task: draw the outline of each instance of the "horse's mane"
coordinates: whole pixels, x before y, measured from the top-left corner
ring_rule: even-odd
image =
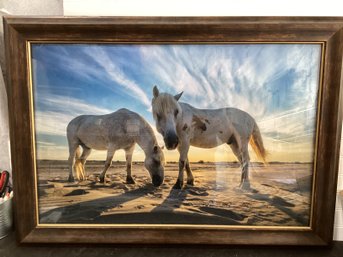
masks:
[[[163,113],[168,110],[176,108],[174,107],[179,105],[178,104],[174,97],[174,96],[171,95],[167,93],[160,93],[158,97],[153,99],[152,102],[154,113],[155,111],[154,115],[156,115],[156,113]]]

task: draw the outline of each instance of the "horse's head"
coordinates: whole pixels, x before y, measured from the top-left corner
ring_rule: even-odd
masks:
[[[145,166],[149,173],[152,180],[153,185],[157,187],[161,185],[163,183],[164,177],[164,163],[165,165],[164,155],[162,149],[157,145],[155,145],[149,155],[146,155],[145,162]]]
[[[171,150],[175,149],[178,145],[179,141],[176,128],[178,121],[182,116],[182,110],[180,105],[178,101],[182,94],[182,92],[174,96],[166,93],[160,93],[155,85],[153,89],[152,110],[154,119],[156,122],[156,128],[158,132],[162,135],[167,149]]]

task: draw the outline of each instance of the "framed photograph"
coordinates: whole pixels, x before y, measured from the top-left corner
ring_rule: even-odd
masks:
[[[106,243],[129,244],[210,244],[261,245],[329,245],[332,238],[342,119],[342,94],[343,18],[286,17],[137,17],[86,18],[5,17],[5,27],[11,136],[11,144],[15,197],[15,216],[18,241],[24,243]]]

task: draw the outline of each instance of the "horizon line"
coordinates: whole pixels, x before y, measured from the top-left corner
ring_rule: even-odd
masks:
[[[239,162],[237,161],[215,161],[217,162],[210,161],[201,160],[197,161],[191,161],[190,163],[204,164],[209,163],[230,163],[239,164]],[[268,164],[279,163],[288,163],[307,164],[312,164],[315,162],[313,161],[270,161],[266,163]],[[59,159],[36,159],[36,161],[41,161],[39,162],[46,161],[53,161],[66,162],[69,160]],[[107,160],[87,160],[87,162],[104,162]],[[261,161],[250,161],[251,164],[263,164],[263,162]],[[126,163],[126,161],[116,160],[114,161],[113,159],[112,163]],[[173,163],[178,163],[178,161],[166,161],[166,164]],[[132,161],[132,163],[144,163],[144,161]]]

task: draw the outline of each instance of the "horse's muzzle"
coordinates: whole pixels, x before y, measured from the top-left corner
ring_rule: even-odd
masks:
[[[178,145],[179,141],[177,135],[173,133],[168,133],[164,139],[165,144],[167,149],[170,150],[174,150]]]
[[[153,175],[152,180],[153,185],[156,187],[160,186],[163,182],[163,178],[158,175]]]

